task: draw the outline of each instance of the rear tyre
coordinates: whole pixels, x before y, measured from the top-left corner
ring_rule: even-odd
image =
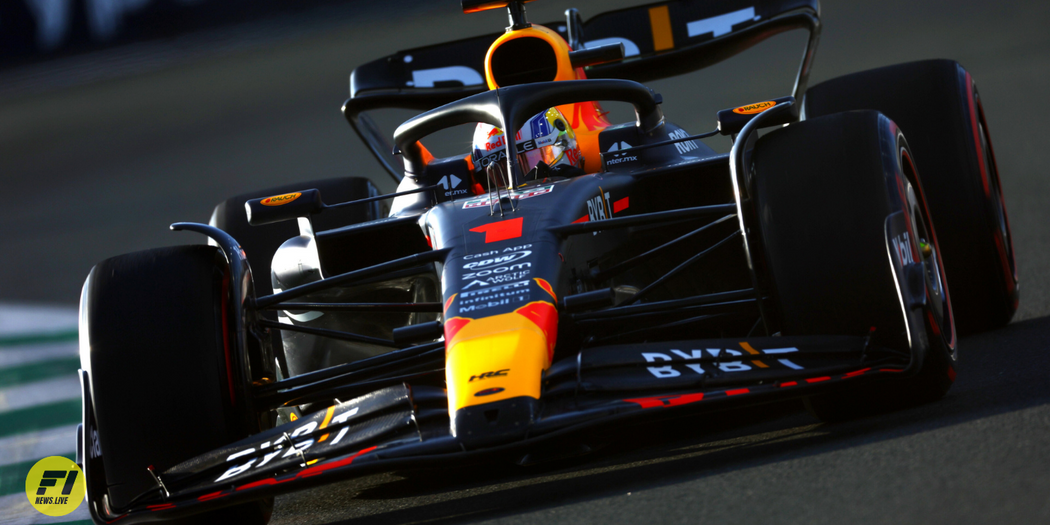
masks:
[[[874,111],[840,113],[806,121],[771,132],[756,143],[751,171],[755,205],[761,236],[760,250],[769,271],[780,331],[786,335],[867,335],[874,326],[873,344],[925,356],[918,375],[859,384],[844,383],[838,391],[810,398],[809,407],[821,420],[832,421],[887,411],[939,399],[949,390],[954,376],[955,346],[954,326],[946,279],[939,263],[939,248],[907,143],[892,121]],[[921,263],[926,286],[926,305],[904,308],[896,284],[900,279],[890,257],[900,256],[888,248],[887,218],[900,213],[909,223],[911,254],[920,254],[919,242],[929,246],[928,257],[901,263]]]
[[[115,257],[97,264],[87,278],[81,300],[81,341],[88,344],[81,349],[82,367],[87,371],[106,487],[93,487],[93,493],[108,494],[110,506],[118,510],[158,486],[146,470],[151,465],[158,474],[181,462],[244,438],[258,429],[242,400],[234,398],[236,387],[227,367],[230,355],[228,296],[228,271],[225,259],[215,247],[196,245],[149,250]],[[266,524],[274,501],[270,498],[186,518],[177,523],[231,523]]]
[[[993,150],[981,100],[971,75],[956,62],[948,60],[930,60],[880,68],[832,79],[809,89],[806,95],[806,115],[814,117],[852,110],[870,109],[882,112],[899,125],[907,137],[921,171],[930,209],[943,248],[947,278],[953,283],[953,304],[960,334],[968,334],[1002,327],[1010,321],[1018,306],[1018,280],[1010,229]]]

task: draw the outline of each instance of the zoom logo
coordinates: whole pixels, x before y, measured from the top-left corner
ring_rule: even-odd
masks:
[[[40,513],[50,516],[65,516],[75,511],[85,497],[85,484],[81,469],[78,465],[68,458],[56,456],[51,456],[38,461],[31,469],[26,479],[25,490],[30,503]]]

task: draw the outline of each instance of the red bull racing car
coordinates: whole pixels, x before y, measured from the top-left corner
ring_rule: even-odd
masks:
[[[122,255],[99,263],[86,278],[81,301],[81,347],[84,412],[77,445],[95,523],[157,521],[266,523],[276,494],[384,470],[564,456],[589,436],[648,418],[683,417],[780,399],[801,398],[816,416],[831,421],[933,401],[945,395],[955,377],[956,335],[1004,326],[1017,308],[1017,279],[1009,227],[981,100],[969,72],[950,60],[923,61],[866,71],[807,86],[821,27],[818,0],[671,0],[600,14],[586,21],[572,8],[562,22],[530,24],[524,0],[461,0],[464,12],[506,8],[510,24],[504,32],[399,52],[354,69],[343,114],[399,188],[383,196],[368,178],[351,177],[296,184],[234,196],[217,206],[209,224],[177,223],[171,229],[203,233],[211,242]],[[803,30],[810,35],[793,90],[774,100],[746,101],[712,116],[710,132],[696,133],[679,128],[662,109],[662,96],[641,83],[703,69],[787,30]],[[425,147],[428,136],[460,124],[476,125],[472,149],[443,159]],[[421,110],[387,138],[369,112],[385,107]],[[601,103],[629,103],[635,118],[611,123]],[[702,141],[720,134],[733,142],[729,153],[717,153]]]

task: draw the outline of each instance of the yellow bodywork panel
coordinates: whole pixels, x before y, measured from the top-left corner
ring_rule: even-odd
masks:
[[[446,358],[446,377],[450,417],[454,417],[457,409],[521,396],[539,398],[543,371],[550,366],[549,348],[546,333],[530,319],[516,312],[512,312],[480,319],[470,320],[454,335],[448,347]]]

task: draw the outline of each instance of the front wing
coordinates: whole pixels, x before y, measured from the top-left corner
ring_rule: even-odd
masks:
[[[648,417],[685,416],[699,412],[813,394],[845,381],[858,382],[880,377],[909,375],[917,372],[923,356],[874,346],[866,336],[810,336],[699,340],[592,347],[554,363],[545,376],[542,407],[523,438],[464,439],[450,434],[445,391],[433,387],[391,386],[331,407],[187,461],[156,475],[157,489],[142,495],[127,509],[112,509],[106,498],[89,490],[88,501],[93,517],[100,522],[136,523],[171,518],[381,471],[432,467],[504,458],[522,458],[532,449],[558,438],[598,427],[613,430],[632,420]],[[85,437],[91,434],[90,406],[85,406]],[[87,477],[91,478],[92,459],[82,458]]]

